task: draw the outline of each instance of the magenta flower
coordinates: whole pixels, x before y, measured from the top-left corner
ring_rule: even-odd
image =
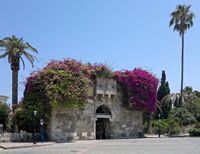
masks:
[[[124,85],[128,91],[129,99],[129,103],[132,104],[133,108],[137,110],[144,110],[150,113],[154,112],[156,108],[157,89],[158,83],[158,79],[150,73],[146,71],[139,68],[137,68],[131,71],[126,70],[124,71],[119,71],[115,72],[115,77],[116,75],[117,80],[120,84]]]

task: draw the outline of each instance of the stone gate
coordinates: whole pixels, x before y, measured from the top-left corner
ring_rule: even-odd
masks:
[[[123,101],[123,92],[121,88],[114,79],[97,78],[95,86],[93,88],[94,92],[92,97],[88,98],[86,106],[82,109],[65,109],[61,108],[53,109],[52,111],[50,124],[48,128],[49,136],[52,141],[61,142],[67,142],[72,140],[91,139],[102,139],[125,138],[133,138],[140,137],[143,133],[143,113],[139,111],[135,111],[127,109],[124,105]]]

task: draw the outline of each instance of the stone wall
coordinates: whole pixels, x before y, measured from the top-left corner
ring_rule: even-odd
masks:
[[[52,141],[61,142],[67,142],[72,140],[87,139],[95,139],[94,128],[95,119],[94,118],[94,113],[93,102],[89,101],[88,102],[85,108],[81,110],[82,109],[66,109],[60,108],[54,109],[52,110],[50,126],[49,128],[50,132],[50,138]]]
[[[109,138],[130,138],[141,137],[143,133],[143,113],[139,111],[135,111],[127,109],[123,104],[122,99],[123,101],[123,93],[119,85],[117,85],[116,81],[112,79],[97,79],[96,85],[94,88],[94,96],[88,99],[87,103],[84,109],[77,110],[58,108],[52,110],[51,121],[49,127],[49,134],[52,141],[61,142],[67,142],[72,140],[91,139],[96,139],[96,127],[97,129],[96,123],[98,119],[107,119],[109,125],[107,133],[109,133]],[[96,113],[99,107],[102,108],[102,113]]]
[[[19,133],[0,133],[0,142],[32,142],[32,133],[25,133],[24,131],[23,135]],[[41,140],[39,139],[39,135],[37,132],[36,137],[37,141]]]

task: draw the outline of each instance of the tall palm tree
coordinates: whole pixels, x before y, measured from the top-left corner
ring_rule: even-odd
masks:
[[[18,72],[20,68],[20,61],[22,62],[23,66],[24,69],[25,67],[25,63],[22,56],[25,56],[31,64],[33,68],[34,65],[33,64],[34,60],[37,60],[36,57],[35,57],[28,52],[28,50],[32,51],[36,53],[37,53],[37,50],[28,43],[23,41],[23,38],[17,38],[17,37],[13,35],[12,37],[7,37],[0,40],[0,51],[4,51],[4,53],[2,54],[0,54],[0,58],[4,58],[6,57],[8,58],[8,62],[11,64],[12,76],[12,108],[14,113],[15,111],[17,106],[18,100]]]
[[[182,44],[181,61],[181,82],[180,99],[180,104],[182,104],[182,99],[183,87],[183,83],[184,65],[184,35],[187,29],[188,29],[193,26],[193,21],[194,15],[190,10],[191,5],[188,6],[184,4],[183,5],[179,5],[175,8],[177,9],[171,13],[171,17],[172,17],[170,21],[169,26],[174,26],[174,31],[178,31],[182,39]]]

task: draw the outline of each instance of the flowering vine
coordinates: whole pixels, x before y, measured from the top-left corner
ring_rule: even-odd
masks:
[[[135,69],[131,71],[118,71],[114,73],[109,67],[103,64],[84,64],[78,61],[71,59],[65,59],[62,61],[52,60],[48,65],[41,70],[33,72],[27,79],[25,86],[24,95],[22,102],[18,108],[16,112],[16,118],[19,124],[19,128],[22,129],[27,128],[25,129],[31,130],[32,126],[30,123],[33,111],[36,110],[38,111],[38,118],[43,117],[47,124],[51,116],[50,116],[52,107],[56,107],[79,108],[84,106],[88,97],[92,95],[92,88],[95,82],[95,78],[99,77],[104,78],[115,78],[121,85],[124,89],[124,93],[127,99],[126,102],[131,109],[148,111],[150,113],[154,111],[156,107],[156,93],[158,82],[158,80],[150,73],[141,69]]]
[[[126,70],[124,71],[119,71],[115,72],[115,76],[116,76],[118,82],[124,87],[125,87],[124,90],[126,90],[128,97],[128,102],[131,107],[138,110],[144,110],[150,113],[155,111],[156,107],[157,89],[158,83],[158,79],[154,76],[148,72],[139,68],[137,68],[131,71]]]
[[[44,106],[41,109],[44,113],[49,111],[53,107],[57,107],[78,108],[83,107],[86,102],[86,97],[87,99],[91,92],[91,88],[93,82],[96,77],[109,78],[116,78],[119,83],[126,89],[127,96],[127,103],[135,109],[140,110],[145,110],[148,112],[153,112],[156,107],[156,93],[158,81],[153,75],[148,72],[141,69],[135,69],[131,71],[118,71],[114,73],[111,69],[105,65],[101,64],[83,64],[79,61],[71,59],[65,59],[62,61],[52,60],[48,65],[41,70],[34,72],[28,77],[26,82],[24,94],[24,98],[22,102],[22,106],[24,109],[26,105]]]

